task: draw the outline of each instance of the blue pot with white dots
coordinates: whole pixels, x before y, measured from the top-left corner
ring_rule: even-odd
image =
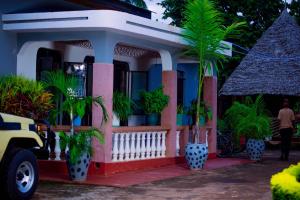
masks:
[[[249,156],[251,160],[252,160],[256,161],[261,160],[263,154],[265,149],[265,144],[263,140],[249,139],[248,140],[246,145],[246,149]]]
[[[91,160],[91,158],[89,154],[85,152],[86,153],[82,153],[82,154],[77,160],[74,164],[71,164],[69,160],[70,158],[68,152],[66,155],[67,166],[70,178],[73,181],[85,181],[87,177],[88,170]]]
[[[186,145],[185,150],[185,158],[187,162],[190,169],[194,170],[198,170],[203,168],[206,161],[208,157],[208,146],[207,148],[206,144],[194,144],[190,143]]]

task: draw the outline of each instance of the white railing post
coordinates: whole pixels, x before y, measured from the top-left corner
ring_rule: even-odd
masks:
[[[145,159],[146,149],[146,133],[141,133],[142,138],[140,139],[142,140],[141,143],[141,159]]]
[[[129,159],[130,153],[130,149],[129,142],[131,133],[130,135],[130,133],[126,133],[125,136],[125,161],[128,161]]]
[[[61,160],[60,155],[61,154],[60,141],[59,132],[55,132],[55,151],[54,149],[55,155],[55,160]]]
[[[131,137],[130,140],[131,138],[130,143],[130,160],[134,160],[135,158],[136,148],[135,139],[136,133],[131,133]]]
[[[180,154],[180,131],[176,131],[176,156],[179,156]]]
[[[119,161],[123,161],[124,159],[124,152],[125,154],[124,147],[124,134],[121,133],[120,135],[120,139],[119,154]]]
[[[112,157],[112,161],[117,161],[118,159],[118,153],[119,155],[118,147],[118,143],[119,133],[114,133],[113,136],[113,146]]]
[[[162,157],[165,157],[166,153],[166,133],[168,132],[164,131],[162,133]]]
[[[155,152],[156,154],[156,132],[152,132],[151,135],[151,158],[155,158],[156,157]]]
[[[162,132],[158,132],[157,135],[157,157],[161,157],[162,155],[162,145],[161,141],[162,137]]]
[[[151,143],[150,145],[151,141],[151,133],[149,132],[147,132],[146,137],[147,138],[146,141],[147,142],[146,147],[146,157],[148,160],[151,156]]]
[[[139,160],[141,157],[141,138],[142,134],[140,133],[136,133],[136,158],[135,156],[136,160]]]

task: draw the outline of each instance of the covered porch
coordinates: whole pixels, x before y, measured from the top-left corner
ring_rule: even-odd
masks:
[[[57,67],[52,63],[49,69],[62,68],[67,72],[70,65],[84,66],[87,75],[84,84],[83,93],[103,97],[109,116],[108,122],[101,126],[101,117],[98,106],[93,107],[91,115],[86,118],[85,125],[77,129],[85,129],[91,126],[101,129],[105,135],[105,142],[102,146],[94,142],[94,150],[93,163],[90,168],[90,173],[107,175],[119,172],[156,167],[183,162],[184,146],[189,140],[189,126],[177,126],[176,121],[178,98],[178,70],[184,71],[187,75],[183,93],[184,104],[188,105],[195,96],[196,86],[193,74],[196,69],[195,61],[182,58],[180,54],[185,45],[180,36],[181,29],[118,11],[98,10],[100,11],[80,11],[47,13],[7,14],[2,16],[4,30],[18,33],[17,75],[22,75],[34,79],[39,79],[41,73],[38,61],[45,63],[41,67],[47,68],[47,59],[42,60],[38,56],[39,49],[60,52],[61,60],[57,62]],[[135,87],[143,84],[143,78],[147,79],[145,85],[141,89],[150,90],[162,84],[164,92],[170,97],[168,105],[161,114],[161,122],[159,126],[145,126],[143,116],[134,115],[129,118],[127,126],[113,127],[112,122],[113,112],[112,101],[113,93],[116,88],[123,87],[124,92],[132,98],[138,91]],[[205,80],[204,93],[204,101],[212,108],[213,118],[203,127],[203,131],[208,131],[209,151],[209,158],[216,158],[216,137],[217,77],[210,73]],[[60,140],[58,132],[70,130],[67,126],[59,125],[52,128],[56,135],[55,147],[50,149],[49,160],[40,162],[42,168],[55,171],[63,169],[65,165],[64,156],[64,150],[60,148]],[[116,81],[117,75],[120,71],[125,73],[126,78],[120,78]],[[60,118],[57,123],[61,125],[64,119]],[[139,73],[144,73],[148,76],[140,76]],[[108,21],[98,19],[114,19]],[[53,60],[60,56],[53,56]]]

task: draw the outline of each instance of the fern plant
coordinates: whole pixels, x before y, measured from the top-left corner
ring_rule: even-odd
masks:
[[[132,114],[133,106],[134,104],[132,100],[121,92],[117,91],[115,91],[113,95],[113,110],[117,116],[121,121],[123,121],[127,120],[130,115]]]
[[[233,129],[235,134],[239,136],[243,135],[249,138],[256,139],[263,139],[268,136],[272,135],[270,124],[271,120],[269,116],[267,111],[266,111],[262,95],[259,95],[253,103],[252,99],[250,97],[246,97],[245,103],[234,102],[232,106],[226,111],[225,116],[225,120],[230,123],[230,125]]]

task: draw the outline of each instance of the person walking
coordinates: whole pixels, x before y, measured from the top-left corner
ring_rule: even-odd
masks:
[[[294,113],[289,107],[289,103],[288,99],[284,99],[283,102],[283,108],[279,110],[278,118],[280,122],[280,126],[281,144],[281,155],[280,159],[282,160],[286,160],[287,161],[289,159],[289,155],[291,143],[291,139],[293,134],[293,125],[295,118]]]

